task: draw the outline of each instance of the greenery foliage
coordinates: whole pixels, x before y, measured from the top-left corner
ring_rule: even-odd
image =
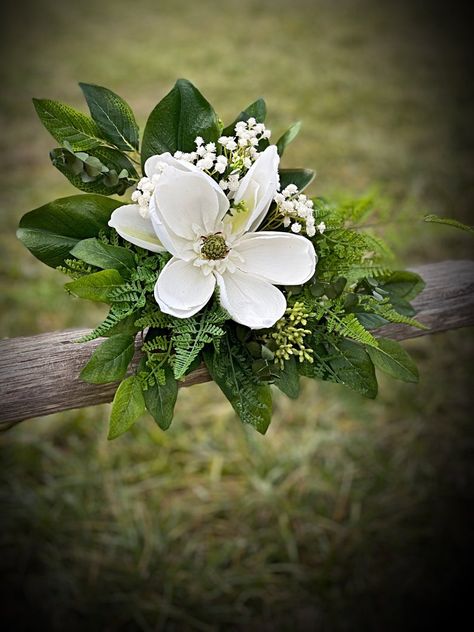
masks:
[[[107,227],[111,213],[121,203],[105,196],[112,193],[121,194],[138,180],[137,166],[151,156],[163,152],[190,151],[197,136],[214,143],[222,132],[232,134],[235,123],[253,117],[261,123],[266,117],[266,105],[262,98],[245,108],[225,130],[211,105],[191,83],[181,78],[151,113],[145,128],[140,156],[138,129],[132,110],[117,94],[98,86],[80,84],[90,109],[90,117],[52,100],[34,100],[41,122],[63,147],[52,151],[53,163],[77,188],[95,193],[60,199],[24,215],[17,235],[36,257],[72,277],[65,289],[77,297],[109,304],[109,314],[83,341],[106,336],[80,375],[92,384],[122,380],[112,406],[109,439],[127,432],[146,409],[163,430],[171,424],[179,382],[203,361],[242,421],[264,434],[271,420],[272,384],[294,399],[299,393],[299,375],[343,385],[371,399],[377,395],[376,367],[396,378],[411,382],[418,380],[417,367],[397,342],[377,338],[371,330],[391,321],[418,327],[410,302],[423,287],[423,281],[414,273],[394,270],[394,257],[387,245],[365,225],[377,206],[372,195],[349,201],[313,200],[315,221],[325,227],[311,238],[319,259],[315,277],[303,286],[284,288],[288,306],[286,314],[272,329],[252,331],[231,321],[215,295],[207,307],[191,318],[174,318],[161,312],[154,298],[154,284],[170,255],[151,253],[129,244]],[[308,169],[280,169],[281,188],[294,183],[300,192],[313,180],[314,172]],[[301,123],[294,123],[277,143],[280,155],[299,132]],[[133,365],[136,335],[141,332],[141,361]]]

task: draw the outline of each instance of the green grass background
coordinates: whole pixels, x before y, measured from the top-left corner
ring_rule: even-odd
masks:
[[[396,383],[381,376],[380,397],[370,403],[336,386],[306,381],[297,403],[275,393],[275,418],[265,438],[242,426],[215,385],[207,384],[180,391],[174,423],[166,434],[145,417],[132,432],[113,443],[106,442],[108,405],[23,422],[0,437],[4,616],[14,622],[12,630],[30,629],[27,621],[46,622],[50,630],[406,630],[429,617],[443,615],[457,589],[470,526],[465,513],[474,478],[468,466],[473,437],[469,424],[469,362],[473,339],[464,330],[407,342],[420,367],[421,383],[417,386]],[[132,104],[140,123],[179,76],[195,82],[226,122],[255,98],[265,96],[269,109],[268,125],[277,137],[295,119],[305,123],[300,137],[285,154],[284,165],[314,167],[319,174],[310,191],[319,195],[361,194],[376,185],[391,217],[383,232],[399,253],[402,264],[471,256],[470,240],[453,229],[424,225],[418,219],[429,212],[468,221],[473,200],[471,99],[466,82],[467,51],[458,21],[421,2],[273,0],[203,1],[165,0],[53,2],[39,0],[3,14],[0,161],[1,333],[8,337],[97,324],[103,311],[65,295],[62,276],[37,262],[15,239],[16,225],[23,212],[74,191],[49,162],[48,152],[55,144],[35,117],[31,97],[54,98],[84,109],[77,81],[109,86]]]

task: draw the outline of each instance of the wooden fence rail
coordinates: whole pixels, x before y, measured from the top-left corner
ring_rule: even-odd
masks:
[[[92,385],[81,381],[78,374],[102,339],[80,344],[73,342],[90,330],[71,330],[62,332],[53,332],[35,336],[14,338],[0,341],[0,428],[6,429],[15,423],[29,418],[42,416],[57,412],[111,401],[118,384]],[[446,261],[411,268],[422,276],[426,283],[425,289],[413,302],[419,320],[430,328],[427,332],[402,325],[388,325],[377,331],[378,335],[400,340],[467,326],[474,324],[474,261]],[[206,370],[203,366],[183,379],[181,386],[188,386],[211,380]]]

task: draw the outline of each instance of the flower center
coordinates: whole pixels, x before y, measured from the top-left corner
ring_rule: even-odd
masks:
[[[212,260],[216,260],[225,258],[229,251],[225,239],[221,233],[217,233],[202,237],[201,255],[207,259]]]

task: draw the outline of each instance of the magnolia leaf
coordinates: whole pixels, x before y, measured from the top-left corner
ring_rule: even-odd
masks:
[[[101,230],[106,229],[111,215],[114,209],[121,205],[120,201],[96,195],[77,195],[72,197],[61,198],[31,211],[23,216],[20,221],[17,236],[36,258],[51,267],[55,268],[65,263],[65,259],[70,258],[70,252],[80,240],[98,236]]]
[[[173,154],[178,150],[189,152],[195,149],[195,138],[200,135],[208,142],[217,141],[220,134],[220,127],[217,115],[212,107],[199,91],[188,81],[184,79],[179,79],[173,88],[158,104],[149,116],[144,132],[142,144],[142,165],[151,156],[167,152]]]
[[[129,276],[131,271],[135,268],[135,258],[133,253],[128,248],[106,244],[95,238],[90,238],[79,242],[71,251],[72,255],[90,265],[104,269],[115,269],[124,277]]]
[[[119,149],[125,151],[131,151],[138,150],[139,144],[139,130],[133,113],[129,105],[120,97],[112,91],[103,87],[91,84],[79,83],[79,84],[88,104],[91,115],[104,137]]]
[[[378,348],[371,347],[367,347],[367,351],[374,365],[386,373],[395,378],[408,382],[418,382],[419,378],[418,370],[414,362],[406,350],[397,342],[389,339],[379,338],[378,341],[379,345]]]
[[[178,393],[178,383],[173,374],[173,370],[167,364],[164,368],[165,376],[165,384],[159,384],[157,383],[143,391],[143,394],[147,410],[162,430],[167,430],[171,424],[173,417],[174,409]]]
[[[112,404],[108,440],[114,439],[126,432],[137,420],[145,411],[145,402],[142,391],[139,378],[136,376],[130,376],[121,382],[115,394]]]
[[[100,302],[109,303],[109,292],[123,284],[124,280],[117,270],[111,269],[90,274],[65,284],[65,289],[69,292],[80,298]]]
[[[84,114],[65,104],[47,99],[33,99],[34,106],[39,117],[43,124],[53,137],[61,144],[68,143],[74,151],[84,151],[95,147],[104,143],[99,129],[92,119]]]
[[[276,144],[279,156],[282,157],[286,148],[297,136],[300,130],[302,125],[300,121],[298,121],[291,125],[288,129],[279,139]]]
[[[135,349],[134,340],[134,336],[126,334],[118,334],[108,338],[95,350],[91,358],[82,370],[80,375],[81,379],[89,383],[96,384],[101,384],[113,382],[122,379],[125,375],[129,364],[133,358]]]
[[[246,121],[251,117],[255,118],[257,122],[262,123],[265,121],[266,115],[266,102],[261,98],[251,104],[237,116],[235,120],[222,131],[222,135],[227,136],[235,136],[235,125],[241,121]]]
[[[349,388],[369,398],[375,398],[378,390],[377,382],[373,363],[366,350],[358,344],[347,340],[343,340],[330,346],[330,356],[328,362],[332,370],[325,379],[335,382],[343,384]]]
[[[278,378],[276,379],[275,384],[282,392],[292,399],[297,399],[300,391],[299,375],[296,360],[294,357],[290,357],[290,359],[285,362],[283,370],[280,373]]]
[[[299,191],[303,191],[313,180],[315,177],[315,172],[310,169],[279,169],[280,181],[280,189],[282,190],[290,184],[295,184]]]

